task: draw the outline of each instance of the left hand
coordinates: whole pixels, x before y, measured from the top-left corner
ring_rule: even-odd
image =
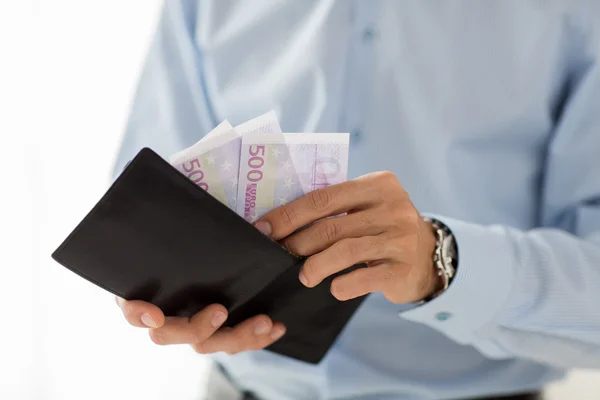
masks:
[[[300,273],[299,279],[308,287],[313,287],[329,276],[356,264],[367,263],[368,268],[362,268],[336,277],[331,283],[331,292],[338,300],[346,300],[380,290],[388,300],[395,303],[404,303],[420,301],[436,291],[440,283],[432,261],[436,240],[432,227],[423,220],[397,178],[391,172],[377,172],[343,183],[314,191],[296,200],[269,212],[257,221],[256,227],[275,240],[282,240],[282,244],[295,254],[309,256]]]

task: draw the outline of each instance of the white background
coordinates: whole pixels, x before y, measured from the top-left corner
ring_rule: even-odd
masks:
[[[160,347],[153,344],[144,330],[129,327],[121,316],[112,296],[81,279],[52,261],[49,255],[103,193],[110,181],[110,172],[127,116],[136,81],[157,17],[160,0],[0,0],[0,270],[0,399],[88,400],[99,399],[193,399],[199,396],[206,373],[207,362],[187,347]],[[600,375],[596,372],[576,372],[570,380],[551,389],[552,400],[600,400]]]
[[[51,252],[98,200],[110,182],[110,171],[124,126],[138,73],[153,29],[159,5],[158,0],[50,0],[44,1],[0,0],[1,71],[0,78],[0,129],[2,141],[0,163],[2,241],[0,305],[0,399],[104,400],[109,399],[197,399],[205,375],[206,361],[186,346],[160,347],[153,344],[144,329],[130,327],[123,318],[111,295],[86,282],[50,259]]]

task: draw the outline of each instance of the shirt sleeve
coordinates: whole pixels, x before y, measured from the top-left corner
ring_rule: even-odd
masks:
[[[452,230],[456,238],[459,255],[458,273],[447,291],[430,302],[400,314],[404,318],[425,324],[443,333],[458,343],[472,345],[490,358],[525,358],[561,367],[600,367],[600,75],[598,35],[587,34],[579,44],[580,55],[575,63],[567,99],[548,146],[542,181],[539,228],[523,231],[506,226],[484,226],[441,216],[435,216]]]
[[[202,54],[195,38],[197,20],[198,2],[191,0],[169,0],[164,3],[154,38],[150,46],[133,101],[121,148],[115,166],[114,175],[118,174],[130,159],[143,147],[150,147],[164,158],[196,142],[217,124],[203,83]]]

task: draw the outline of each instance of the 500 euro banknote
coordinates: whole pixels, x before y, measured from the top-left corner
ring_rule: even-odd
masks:
[[[349,133],[301,133],[289,134],[253,133],[242,136],[239,181],[237,196],[237,213],[249,222],[253,222],[270,210],[295,199],[311,191],[346,181],[348,168]]]
[[[201,139],[193,145],[187,148],[172,155],[169,159],[172,165],[180,164],[194,157],[195,154],[202,150],[202,142],[206,140],[207,138],[214,137],[227,132],[234,128],[227,120],[224,120],[211,131],[207,134]]]
[[[195,183],[221,202],[235,211],[236,207],[241,141],[241,136],[254,132],[282,132],[274,112],[270,112],[232,128],[226,121],[216,128],[204,138],[192,146],[170,157],[171,164]]]

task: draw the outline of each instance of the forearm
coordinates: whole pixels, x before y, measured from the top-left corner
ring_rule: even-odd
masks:
[[[600,367],[600,273],[600,233],[579,237],[557,229],[539,229],[526,232],[500,226],[488,227],[440,217],[451,229],[456,237],[459,250],[459,269],[453,283],[446,293],[429,303],[403,314],[404,318],[424,323],[442,332],[459,343],[473,345],[489,357],[498,358],[521,357],[564,367]]]

